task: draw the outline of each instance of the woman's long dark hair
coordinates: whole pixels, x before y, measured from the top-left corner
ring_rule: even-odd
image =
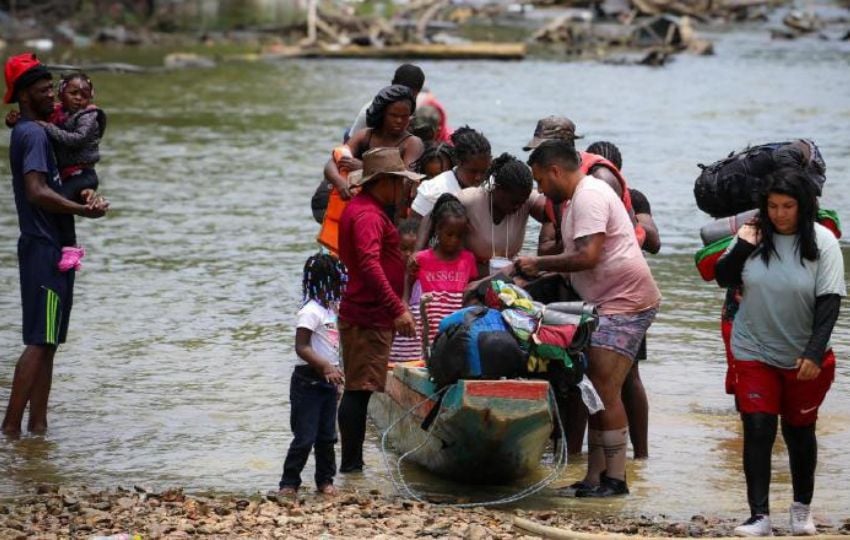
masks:
[[[801,264],[806,260],[815,261],[819,256],[814,227],[819,207],[815,189],[815,185],[805,172],[795,168],[781,168],[766,177],[765,187],[759,199],[759,215],[758,226],[761,236],[761,242],[758,249],[754,252],[754,256],[759,255],[767,266],[773,253],[778,257],[775,245],[774,238],[776,231],[769,217],[768,210],[768,199],[770,194],[781,194],[794,198],[798,204],[797,237],[795,241]]]

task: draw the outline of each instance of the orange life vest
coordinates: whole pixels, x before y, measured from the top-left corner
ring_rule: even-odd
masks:
[[[338,189],[334,186],[330,193],[327,207],[321,228],[317,238],[318,242],[329,250],[336,256],[339,250],[339,221],[344,210],[347,205],[347,201],[343,200]],[[339,167],[339,162],[342,157],[351,157],[352,153],[348,146],[343,145],[333,149],[333,159],[337,166],[342,177],[347,180],[349,170]]]

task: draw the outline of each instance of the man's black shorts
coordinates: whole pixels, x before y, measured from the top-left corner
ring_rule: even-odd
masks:
[[[57,345],[65,342],[69,323],[73,297],[74,271],[60,272],[57,265],[61,255],[60,249],[52,244],[27,236],[21,236],[18,245],[18,253],[23,314],[23,341],[25,345]]]

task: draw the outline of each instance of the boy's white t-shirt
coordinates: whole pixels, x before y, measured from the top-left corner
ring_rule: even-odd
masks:
[[[308,329],[312,332],[310,345],[320,356],[335,366],[339,365],[339,335],[337,327],[337,315],[331,310],[324,307],[314,300],[310,300],[297,313],[296,327]],[[307,365],[306,361],[297,356],[297,363]]]

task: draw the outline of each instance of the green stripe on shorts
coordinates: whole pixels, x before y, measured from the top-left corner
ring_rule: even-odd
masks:
[[[46,310],[45,342],[52,345],[57,345],[58,338],[59,318],[58,314],[59,298],[58,294],[54,291],[45,287],[46,295],[46,302],[45,300]]]

